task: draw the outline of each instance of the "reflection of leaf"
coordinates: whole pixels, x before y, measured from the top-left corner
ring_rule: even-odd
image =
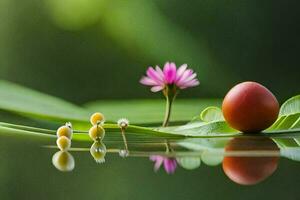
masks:
[[[215,166],[221,163],[223,159],[223,149],[230,139],[228,138],[212,138],[214,139],[208,138],[188,138],[190,139],[185,139],[178,142],[176,143],[179,145],[192,151],[196,151],[200,153],[201,157],[201,160],[207,165],[211,166]]]
[[[300,149],[298,148],[284,148],[286,149],[282,149],[280,152],[281,156],[282,156],[295,161],[300,161]]]
[[[299,139],[300,139],[299,137],[292,138],[294,137],[289,137],[291,138],[272,138],[273,141],[277,144],[280,149],[280,152],[281,156],[282,156],[295,161],[300,161],[300,143]]]
[[[222,163],[224,156],[221,154],[217,152],[207,150],[205,151],[201,154],[201,159],[203,162],[204,163],[209,166],[216,166]]]
[[[85,121],[89,119],[89,112],[77,106],[62,100],[30,89],[8,82],[4,81],[0,81],[0,109],[18,113],[24,115],[39,118],[49,119],[57,121],[72,121],[79,122]]]
[[[208,107],[202,111],[200,115],[200,119],[205,122],[222,121],[224,121],[224,119],[221,109],[217,107],[209,106],[211,107]]]
[[[165,102],[162,98],[158,100],[136,100],[116,101],[118,100],[110,101],[100,101],[89,103],[85,106],[92,112],[97,111],[103,112],[106,116],[108,121],[117,121],[119,118],[124,117],[128,118],[132,124],[161,123],[164,116]],[[206,99],[177,99],[174,103],[172,112],[171,121],[189,121],[203,109],[209,105],[219,105],[221,100],[213,99],[210,100]]]
[[[200,157],[180,157],[175,159],[177,160],[177,161],[179,165],[183,168],[188,170],[192,170],[197,168],[200,167],[201,163],[201,161]]]
[[[177,144],[188,149],[197,151],[215,149],[223,149],[227,143],[230,139],[231,138],[186,138],[188,139],[180,140]]]

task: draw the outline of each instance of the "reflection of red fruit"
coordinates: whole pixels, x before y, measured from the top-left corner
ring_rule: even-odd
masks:
[[[256,184],[262,181],[274,173],[277,168],[278,163],[279,159],[279,149],[275,143],[271,139],[267,138],[257,139],[249,139],[235,138],[230,141],[225,148],[225,152],[244,151],[267,151],[278,152],[278,156],[270,157],[234,157],[226,156],[223,161],[223,169],[226,175],[233,181],[239,184],[244,185],[251,185]]]
[[[223,113],[224,117],[231,127],[232,127],[243,132],[258,132],[267,128],[274,123],[278,116],[279,110],[279,106],[278,102],[276,98],[268,89],[261,85],[255,82],[244,82],[235,86],[228,92],[223,101],[222,108]]]

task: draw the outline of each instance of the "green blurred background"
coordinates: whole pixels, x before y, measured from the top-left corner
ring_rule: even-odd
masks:
[[[300,43],[299,2],[290,0],[286,1],[260,0],[237,1],[225,0],[202,0],[185,2],[172,0],[131,0],[127,1],[119,0],[29,0],[22,1],[14,0],[0,0],[0,78],[12,81],[80,104],[90,100],[103,99],[158,98],[161,95],[152,95],[150,91],[138,83],[139,79],[149,65],[162,65],[167,61],[174,61],[179,65],[185,63],[197,71],[201,83],[199,87],[188,90],[182,93],[181,97],[223,97],[227,90],[239,81],[252,80],[257,81],[265,85],[273,91],[281,101],[299,92],[299,58]]]

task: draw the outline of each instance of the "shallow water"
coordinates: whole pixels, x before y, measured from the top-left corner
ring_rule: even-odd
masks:
[[[120,133],[107,133],[103,144],[95,144],[93,149],[94,155],[99,162],[91,155],[90,148],[94,143],[81,142],[73,143],[70,152],[59,152],[55,145],[56,140],[0,136],[0,193],[1,199],[136,199],[253,199],[296,199],[300,194],[298,187],[300,179],[300,149],[296,134],[282,136],[278,138],[267,138],[254,136],[238,138],[180,139],[157,138],[142,136],[127,132],[128,157],[123,150],[123,158],[118,153],[126,148]],[[155,156],[156,161],[165,160],[167,172],[164,168],[164,164],[155,172],[154,167],[155,162],[150,160],[149,156]]]

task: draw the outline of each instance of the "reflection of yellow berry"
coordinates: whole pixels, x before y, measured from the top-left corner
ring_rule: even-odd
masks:
[[[59,137],[56,141],[57,145],[60,150],[64,151],[68,150],[71,146],[71,141],[68,137],[64,136]]]
[[[105,147],[104,143],[97,141],[95,141],[91,147],[90,150],[90,152],[93,157],[97,163],[101,163],[105,162],[106,149],[106,145]]]
[[[73,170],[75,166],[75,162],[73,157],[69,152],[63,151],[58,151],[53,155],[52,160],[53,165],[59,170],[64,172],[71,171]]]
[[[105,135],[105,131],[104,128],[99,125],[94,125],[94,126],[90,128],[89,133],[90,138],[95,141],[97,140],[101,140],[103,139]]]
[[[62,136],[65,136],[69,138],[70,140],[72,137],[73,132],[72,128],[68,127],[70,126],[65,125],[63,126],[61,126],[57,131],[57,136],[58,138]]]
[[[95,113],[90,117],[90,121],[92,125],[94,125],[104,123],[105,119],[104,115],[103,114],[98,112],[99,113]]]

